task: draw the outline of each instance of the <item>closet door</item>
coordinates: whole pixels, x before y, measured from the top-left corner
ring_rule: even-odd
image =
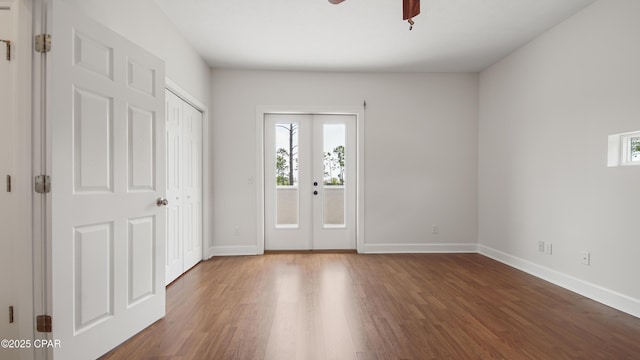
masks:
[[[183,166],[182,196],[183,220],[183,247],[184,259],[183,272],[186,271],[202,260],[202,113],[197,109],[187,103],[183,102],[182,110],[183,118]]]
[[[165,285],[174,280],[183,273],[184,268],[183,239],[181,235],[183,231],[182,196],[183,180],[181,175],[182,165],[182,156],[183,138],[182,134],[183,122],[182,100],[170,91],[166,91],[165,97],[166,105],[166,171],[167,180],[166,198],[168,201],[166,208],[167,239],[166,246],[166,276]]]
[[[167,198],[169,202],[166,208],[167,214],[166,285],[170,283],[197,263],[202,259],[202,113],[172,92],[167,89],[166,94],[166,104],[167,122],[166,126],[167,144]]]

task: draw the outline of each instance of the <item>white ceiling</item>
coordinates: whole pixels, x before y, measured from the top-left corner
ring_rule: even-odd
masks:
[[[408,22],[402,20],[402,0],[347,0],[337,6],[323,0],[155,0],[159,6],[175,24],[179,31],[212,67],[260,69],[327,71],[399,71],[432,72],[474,72],[482,70],[596,0],[421,0],[421,14],[414,19],[416,23],[410,32]]]

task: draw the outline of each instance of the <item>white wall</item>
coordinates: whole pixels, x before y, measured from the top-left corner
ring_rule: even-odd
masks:
[[[214,253],[230,253],[229,248],[245,247],[249,253],[257,246],[256,187],[251,180],[259,176],[256,172],[256,106],[361,106],[366,99],[364,140],[365,148],[365,211],[364,232],[367,251],[415,251],[460,250],[459,244],[475,244],[477,240],[476,186],[477,182],[477,74],[368,74],[277,72],[213,70],[212,89],[213,198],[213,239]],[[431,235],[431,224],[439,224],[439,234]],[[233,236],[235,226],[240,227],[240,235]]]
[[[640,20],[640,3],[636,0],[608,0],[597,2],[482,73],[480,78],[479,147],[479,240],[482,252],[511,263],[567,287],[636,315],[640,316],[640,283],[636,279],[640,271],[640,262],[636,259],[640,251],[640,167],[607,168],[607,135],[640,130]],[[552,256],[537,251],[538,240],[553,244]],[[591,252],[591,266],[581,265],[581,251]]]

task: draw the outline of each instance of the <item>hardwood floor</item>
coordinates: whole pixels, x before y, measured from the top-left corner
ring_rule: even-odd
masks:
[[[167,316],[106,355],[101,359],[466,359],[640,359],[640,319],[608,307],[477,254],[418,254],[360,255],[345,253],[295,254],[215,258],[200,264],[167,288]]]

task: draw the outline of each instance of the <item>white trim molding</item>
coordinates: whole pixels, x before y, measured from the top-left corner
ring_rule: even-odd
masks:
[[[478,245],[478,251],[480,254],[544,280],[598,302],[629,314],[640,318],[640,300],[632,298],[628,296],[585,281],[557,271],[531,262],[483,245]]]
[[[370,254],[410,253],[478,253],[478,246],[474,243],[460,243],[456,244],[438,243],[427,244],[423,243],[410,243],[406,244],[364,244],[362,251],[358,251],[359,253]]]
[[[208,259],[212,257],[223,256],[241,256],[256,255],[260,255],[264,252],[258,246],[252,245],[247,245],[245,246],[213,246],[206,249],[205,258]]]

